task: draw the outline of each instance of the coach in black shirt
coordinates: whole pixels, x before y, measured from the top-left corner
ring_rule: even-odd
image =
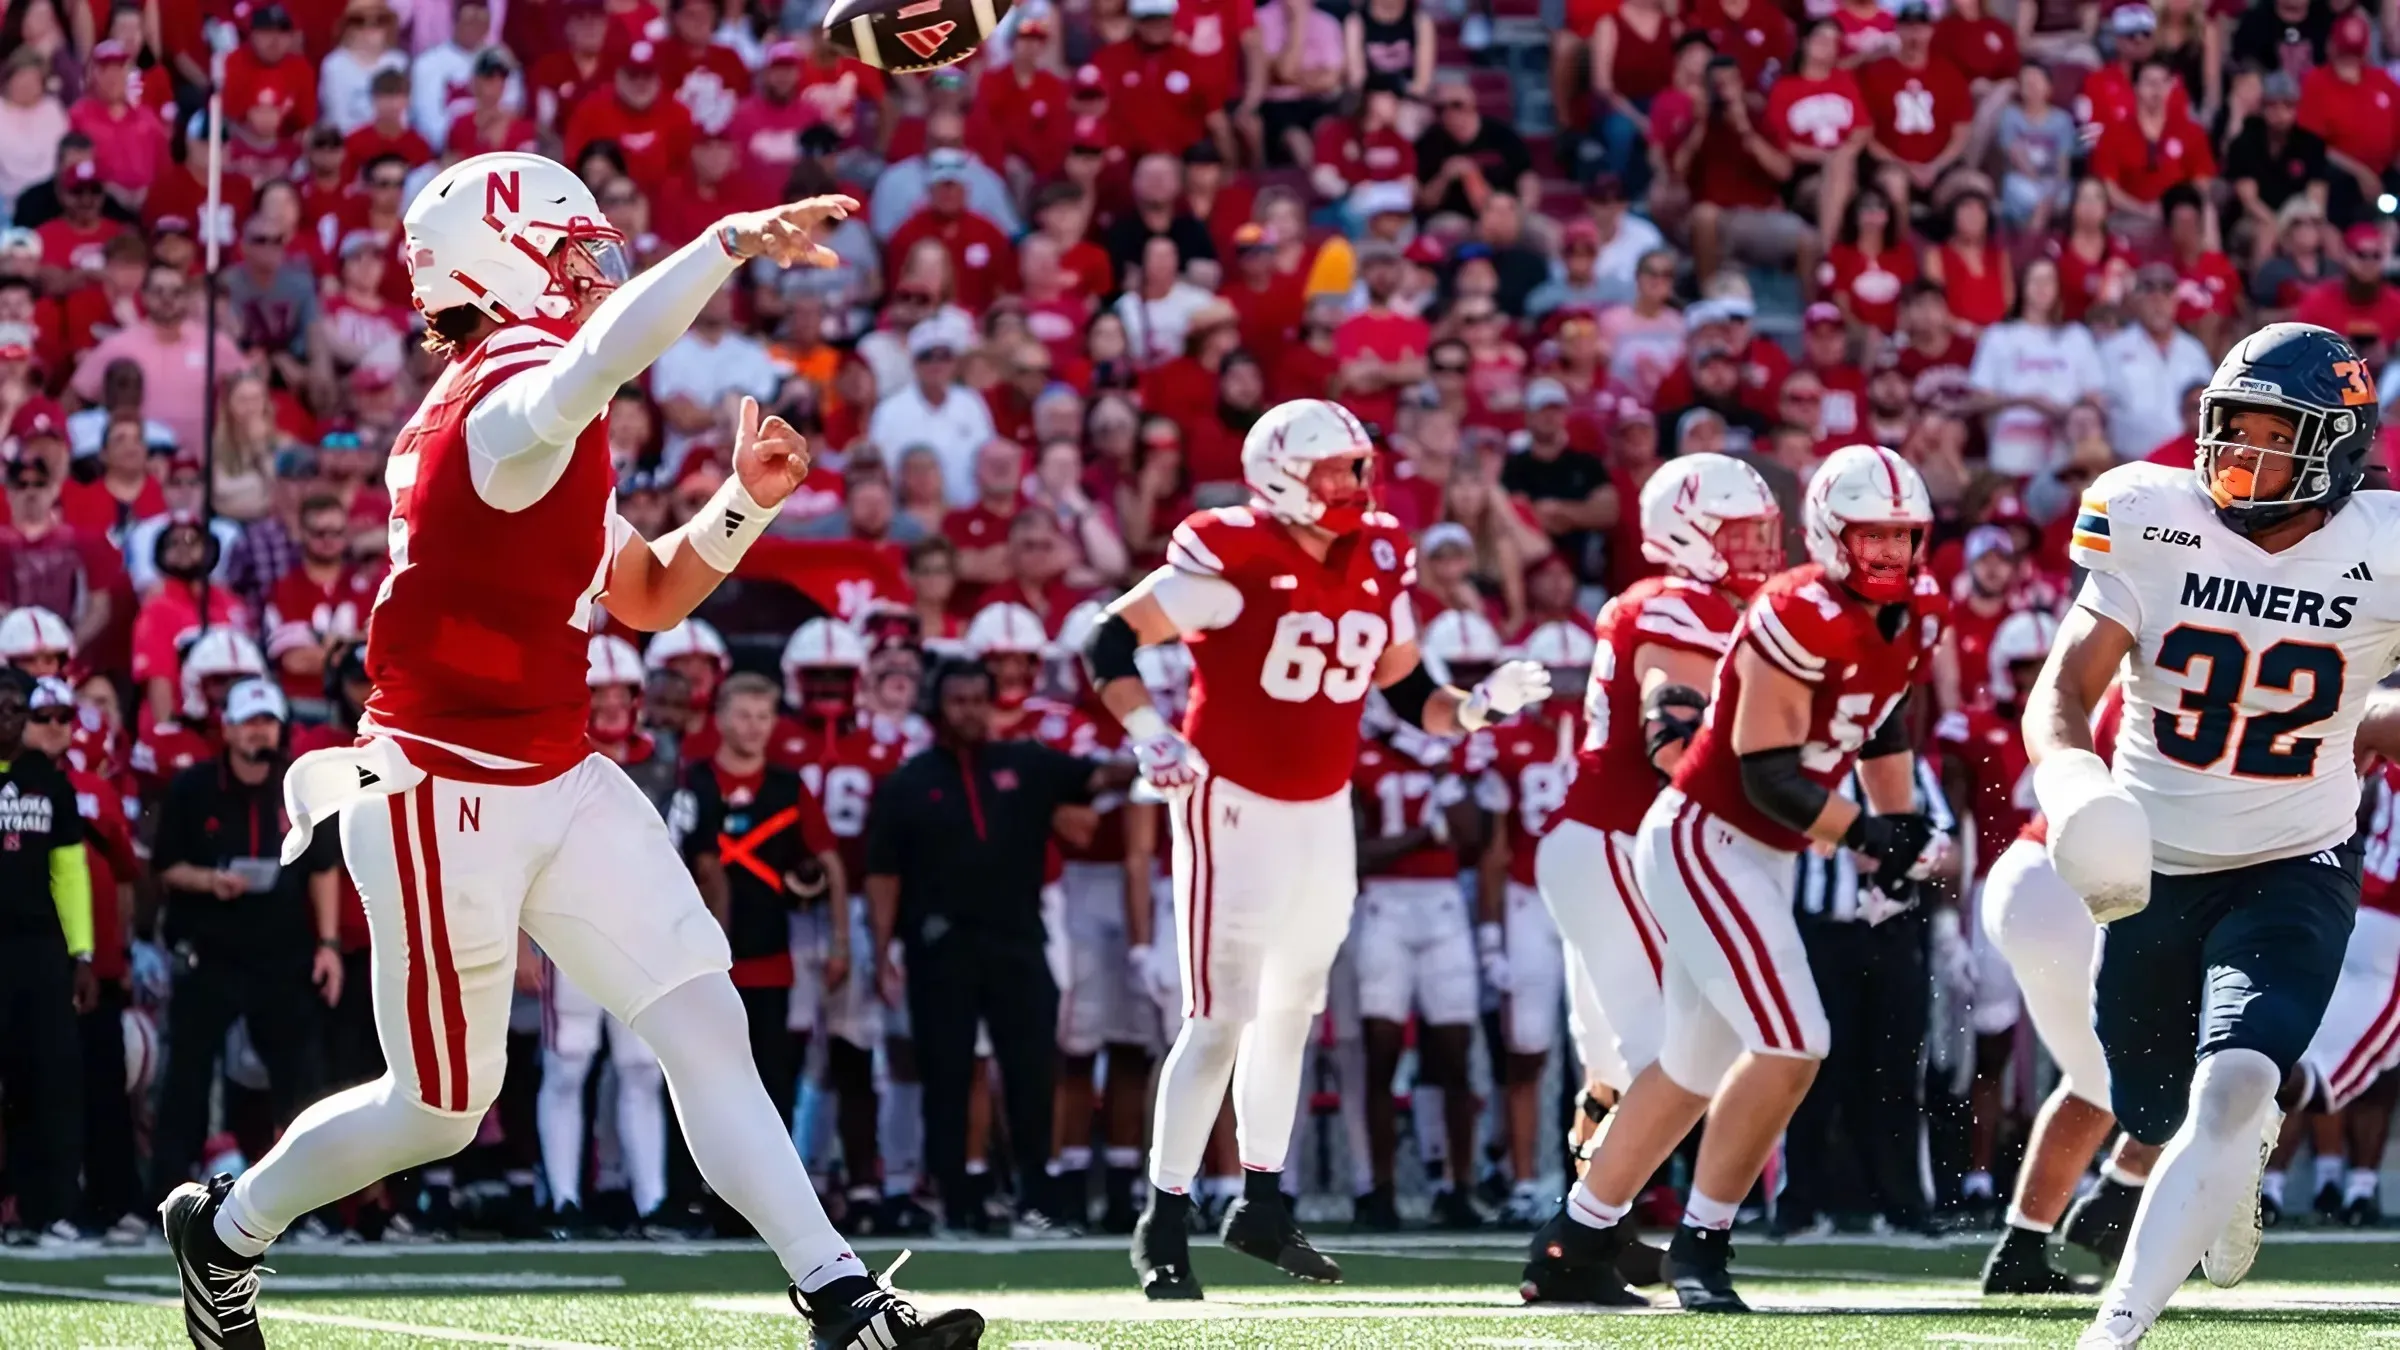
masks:
[[[1053,810],[1130,781],[1130,767],[1074,757],[1029,740],[989,741],[993,682],[980,664],[947,665],[936,677],[936,744],[895,771],[876,791],[868,823],[866,883],[886,999],[896,1003],[901,976],[888,957],[895,935],[905,953],[905,983],[924,1095],[926,1161],[940,1183],[951,1225],[974,1226],[981,1213],[965,1172],[965,1128],[978,1022],[987,1027],[1003,1079],[1008,1124],[1019,1167],[1021,1220],[1043,1225],[1056,1210],[1046,1194],[1059,993],[1045,956],[1041,898]]]

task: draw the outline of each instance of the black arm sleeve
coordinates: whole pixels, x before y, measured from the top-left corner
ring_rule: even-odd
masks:
[[[1908,726],[1910,694],[1905,692],[1894,703],[1882,722],[1873,730],[1860,749],[1859,756],[1861,760],[1877,759],[1896,754],[1910,753],[1913,749],[1913,742]]]
[[[1818,819],[1830,795],[1828,789],[1806,777],[1800,767],[1801,747],[1789,746],[1739,756],[1740,773],[1746,795],[1755,806],[1774,821],[1804,834]]]
[[[1381,691],[1394,712],[1409,725],[1422,729],[1425,707],[1432,696],[1440,688],[1421,661],[1404,676]]]
[[[1105,615],[1096,625],[1087,639],[1082,653],[1089,678],[1096,688],[1120,678],[1140,678],[1135,653],[1139,645],[1138,637],[1122,615],[1114,612]]]

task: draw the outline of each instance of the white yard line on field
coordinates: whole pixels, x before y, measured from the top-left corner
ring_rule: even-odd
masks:
[[[626,1282],[621,1275],[571,1275],[526,1271],[459,1272],[320,1274],[276,1274],[268,1287],[277,1292],[373,1294],[377,1293],[470,1291],[549,1292],[623,1289]],[[107,1287],[170,1292],[180,1289],[180,1278],[171,1274],[108,1274],[102,1278]]]
[[[275,1308],[261,1308],[264,1319],[450,1342],[516,1347],[522,1350],[610,1350],[606,1346],[471,1330]],[[181,1299],[85,1287],[44,1285],[0,1280],[0,1293],[181,1310]]]

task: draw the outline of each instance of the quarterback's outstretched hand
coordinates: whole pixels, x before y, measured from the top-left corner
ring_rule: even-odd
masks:
[[[1524,708],[1545,701],[1552,693],[1548,669],[1537,662],[1514,659],[1502,664],[1473,689],[1460,711],[1459,720],[1468,730],[1478,730],[1494,721],[1507,718]]]
[[[1135,744],[1133,748],[1142,777],[1153,788],[1162,792],[1175,791],[1191,787],[1208,770],[1205,760],[1181,735],[1170,729]]]
[[[784,266],[834,267],[840,264],[839,256],[813,238],[813,230],[828,222],[839,222],[861,208],[861,203],[851,197],[836,194],[808,198],[771,209],[727,216],[718,229],[731,232],[730,251],[739,258],[764,257]]]
[[[744,491],[760,506],[777,507],[795,491],[809,474],[811,458],[806,439],[778,415],[762,417],[761,407],[755,397],[743,396],[734,440],[733,465]]]

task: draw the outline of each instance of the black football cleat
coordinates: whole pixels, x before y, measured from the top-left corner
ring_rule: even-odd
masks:
[[[1620,1269],[1626,1251],[1643,1245],[1621,1224],[1601,1229],[1576,1223],[1562,1206],[1533,1237],[1518,1292],[1526,1303],[1586,1304],[1608,1307],[1648,1307],[1649,1301],[1628,1287]]]
[[[1153,1190],[1149,1205],[1134,1224],[1129,1255],[1142,1291],[1150,1301],[1197,1301],[1205,1297],[1190,1260],[1189,1233],[1191,1202],[1188,1196]]]
[[[204,1185],[190,1181],[176,1188],[159,1208],[163,1231],[178,1268],[187,1334],[197,1350],[265,1350],[255,1305],[262,1274],[269,1273],[258,1256],[243,1257],[229,1250],[214,1232],[214,1220],[234,1179],[221,1173]]]
[[[1434,1227],[1447,1231],[1472,1231],[1482,1229],[1486,1223],[1485,1217],[1468,1194],[1453,1188],[1447,1188],[1435,1194],[1430,1211]]]
[[[1664,1262],[1664,1272],[1681,1308],[1686,1312],[1739,1314],[1751,1311],[1732,1286],[1728,1268],[1732,1253],[1729,1229],[1704,1230],[1685,1225],[1677,1225]]]
[[[2378,1196],[2369,1193],[2349,1200],[2342,1211],[2341,1220],[2346,1226],[2354,1228],[2380,1228],[2383,1224],[2383,1214]]]
[[[2312,1207],[2314,1214],[2320,1225],[2331,1225],[2339,1220],[2344,1206],[2343,1186],[2336,1180],[2320,1186],[2315,1194]]]
[[[2144,1190],[2104,1176],[2098,1185],[2076,1200],[2065,1216],[2062,1228],[2064,1239],[2093,1253],[2112,1271],[2120,1261]]]
[[[1666,1284],[1664,1270],[1664,1250],[1629,1235],[1618,1250],[1614,1268],[1626,1284],[1637,1287],[1658,1286]]]
[[[1338,1264],[1315,1249],[1292,1215],[1281,1191],[1270,1191],[1265,1194],[1246,1193],[1229,1207],[1219,1236],[1227,1248],[1272,1264],[1294,1278],[1319,1283],[1339,1283],[1342,1277]]]
[[[1399,1231],[1402,1226],[1392,1187],[1388,1185],[1380,1185],[1357,1197],[1354,1203],[1353,1229],[1359,1231],[1389,1233]]]
[[[787,1286],[787,1297],[811,1325],[810,1350],[972,1350],[980,1344],[985,1325],[981,1314],[968,1309],[951,1309],[928,1320],[892,1289],[891,1277],[911,1255],[904,1250],[880,1277],[850,1276],[835,1280],[806,1295],[794,1285]]]
[[[1988,1256],[1982,1272],[1982,1293],[1987,1296],[2022,1295],[2092,1295],[2098,1293],[2103,1283],[2095,1278],[2075,1275],[2057,1268],[2051,1261],[2045,1234],[2012,1226],[2007,1228]]]

